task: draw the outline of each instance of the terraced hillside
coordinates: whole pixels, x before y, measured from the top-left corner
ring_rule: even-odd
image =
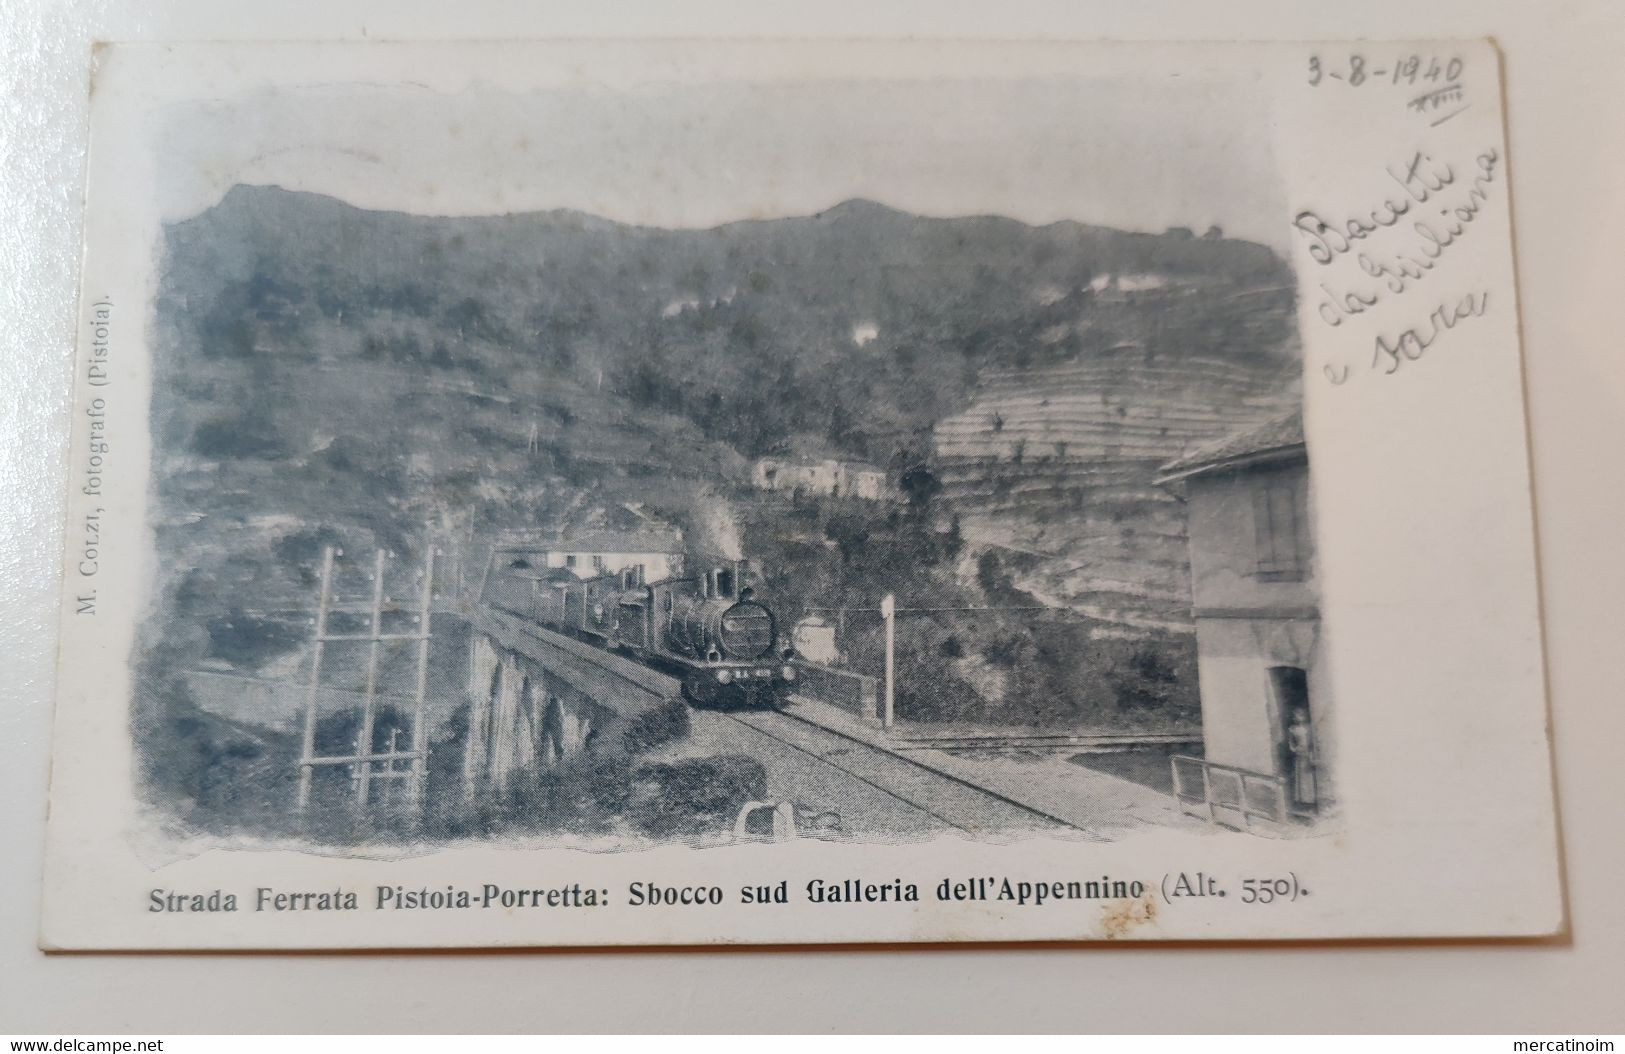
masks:
[[[1046,367],[988,372],[971,407],[938,423],[933,433],[938,473],[968,543],[1005,551],[1004,565],[1018,587],[1054,605],[1075,608],[1131,634],[1138,630],[1190,630],[1188,571],[1184,512],[1174,495],[1152,483],[1157,467],[1188,449],[1272,417],[1296,397],[1290,370],[1279,365],[1193,356],[1170,361],[1127,347]]]

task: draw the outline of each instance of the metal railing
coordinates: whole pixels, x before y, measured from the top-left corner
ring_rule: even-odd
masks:
[[[1175,797],[1184,813],[1206,819],[1209,823],[1251,829],[1256,818],[1279,824],[1289,820],[1284,778],[1185,755],[1173,755],[1170,760]]]

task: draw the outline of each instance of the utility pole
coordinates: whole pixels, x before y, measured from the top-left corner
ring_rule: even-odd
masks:
[[[373,737],[379,660],[382,642],[382,615],[384,603],[384,573],[386,553],[380,548],[376,553],[374,565],[371,632],[358,756],[369,759],[361,762],[357,792],[357,805],[363,808],[368,804],[373,767],[370,758],[374,753],[372,741]]]
[[[1056,614],[1067,613],[1066,609],[1058,609],[1043,605],[993,606],[959,606],[898,608],[894,594],[883,595],[878,608],[803,608],[807,614],[834,612],[837,620],[837,647],[845,638],[845,619],[848,612],[879,612],[882,618],[884,635],[884,653],[883,698],[880,717],[884,728],[890,729],[895,723],[895,629],[897,614],[992,614],[1012,612],[1042,612]]]
[[[419,635],[414,698],[414,709],[412,714],[410,774],[407,778],[407,798],[414,820],[420,817],[427,778],[428,728],[425,710],[430,649],[435,558],[434,538],[426,530],[423,581],[417,625]],[[392,741],[391,754],[397,752]]]
[[[307,809],[312,789],[316,720],[324,645],[327,636],[326,625],[332,592],[331,588],[335,550],[331,545],[324,548],[318,610],[314,638],[312,667],[309,683],[306,712],[304,717],[296,810],[301,813]]]
[[[880,611],[883,619],[885,644],[884,693],[883,727],[891,728],[894,722],[894,688],[895,676],[894,647],[896,606],[894,595],[888,593],[881,600]]]
[[[427,775],[428,735],[426,700],[433,592],[434,552],[432,538],[426,541],[426,555],[416,624],[411,632],[385,633],[383,616],[386,603],[383,576],[387,554],[379,549],[373,566],[369,632],[329,632],[329,614],[337,610],[344,614],[360,614],[359,610],[338,607],[333,596],[334,558],[343,552],[328,546],[324,551],[311,671],[303,727],[296,809],[302,813],[309,809],[315,766],[345,765],[349,770],[357,808],[368,806],[374,779],[406,779],[405,797],[415,816],[421,811]],[[352,754],[322,758],[315,755],[318,708],[322,692],[321,680],[325,644],[365,642],[369,647],[360,726]],[[389,749],[381,753],[373,748],[378,701],[380,651],[385,642],[410,641],[418,646],[416,678],[408,751],[399,750],[401,729],[391,728]],[[379,795],[383,801],[399,800],[400,794]],[[404,769],[397,768],[397,760],[411,763]]]

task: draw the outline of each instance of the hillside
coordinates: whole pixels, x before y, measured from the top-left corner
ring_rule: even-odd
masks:
[[[1294,394],[1284,371],[1196,356],[1170,362],[1130,346],[1084,360],[1028,370],[990,370],[972,406],[940,422],[934,432],[938,472],[970,543],[1001,550],[1018,586],[1048,603],[1077,609],[1123,630],[1190,630],[1188,566],[1183,509],[1173,494],[1152,484],[1158,466],[1193,446],[1252,425],[1285,407]]]
[[[904,598],[954,598],[968,606],[1045,602],[1079,619],[1060,636],[1014,622],[971,629],[937,621],[911,631],[948,680],[909,697],[920,716],[1062,717],[1135,694],[1114,682],[1067,688],[1063,674],[1085,642],[1118,638],[1152,645],[1102,664],[1176,684],[1175,697],[1192,706],[1182,513],[1150,480],[1155,465],[1295,398],[1296,352],[1290,272],[1266,247],[1210,235],[1131,233],[1067,222],[1037,228],[999,217],[926,218],[855,200],[813,216],[745,221],[707,230],[640,229],[566,211],[491,218],[426,217],[362,210],[325,197],[241,186],[204,214],[169,227],[154,333],[154,519],[163,588],[145,646],[148,666],[225,662],[248,671],[296,662],[323,543],[365,555],[378,545],[413,563],[427,531],[447,550],[440,583],[447,604],[477,584],[481,549],[498,530],[574,530],[660,517],[710,546],[735,533],[766,563],[792,620],[807,607],[868,606],[886,589]],[[796,500],[749,489],[755,457],[813,448],[882,466],[907,486],[895,503]],[[1035,655],[1050,671],[1030,683],[1007,673]],[[872,645],[860,628],[849,643],[854,662],[865,662]]]

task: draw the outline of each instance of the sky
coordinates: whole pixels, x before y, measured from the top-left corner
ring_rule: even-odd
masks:
[[[1260,86],[1246,78],[1076,77],[1035,79],[744,81],[517,91],[476,84],[454,92],[410,85],[333,85],[257,91],[170,108],[159,148],[164,220],[180,219],[209,207],[236,183],[269,184],[333,195],[358,206],[440,215],[480,215],[569,207],[623,222],[669,227],[707,227],[732,220],[810,214],[856,196],[930,216],[998,214],[1037,224],[1067,219],[1134,230],[1220,225],[1228,234],[1283,247],[1288,229],[1284,193],[1270,145],[1269,109]]]

